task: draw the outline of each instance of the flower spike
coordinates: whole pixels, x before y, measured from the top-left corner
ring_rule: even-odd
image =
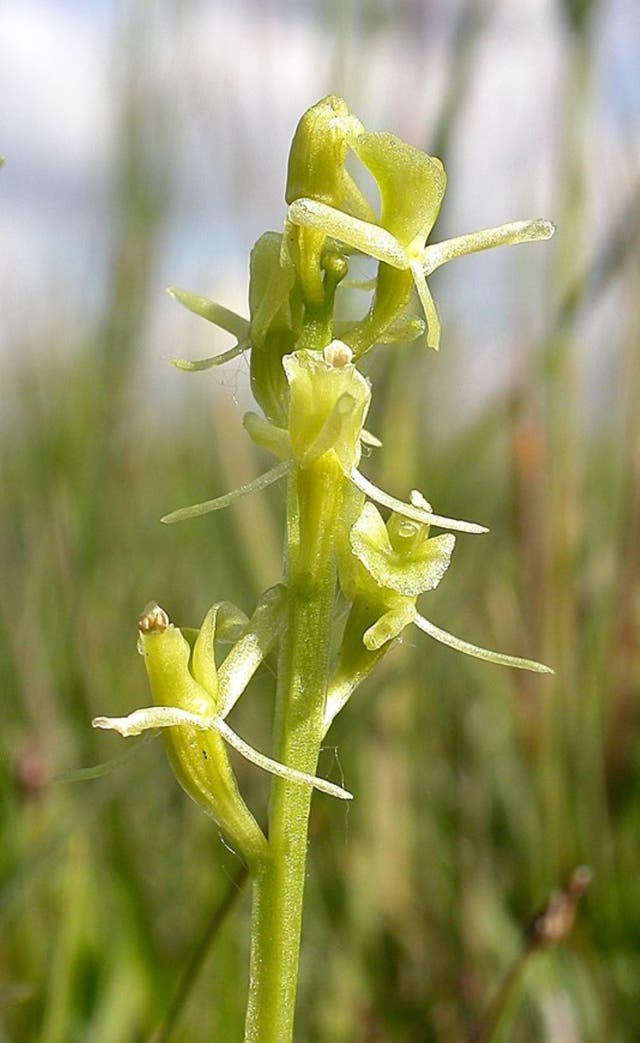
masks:
[[[312,788],[347,801],[353,794],[316,774],[323,738],[336,715],[412,624],[440,643],[486,661],[544,673],[554,672],[541,663],[484,649],[449,634],[418,613],[418,599],[436,590],[448,573],[459,533],[487,533],[485,525],[439,515],[416,489],[405,502],[378,488],[360,472],[361,459],[382,443],[365,428],[371,400],[371,384],[358,362],[375,345],[412,341],[424,335],[428,347],[438,350],[442,327],[428,279],[445,262],[491,247],[549,239],[554,225],[542,220],[514,222],[428,245],[448,184],[443,162],[391,134],[367,131],[341,98],[329,95],[308,109],[298,123],[291,146],[284,197],[288,208],[283,229],[260,235],[249,256],[248,319],[207,299],[173,287],[169,291],[184,307],[232,335],[225,352],[192,361],[174,357],[173,366],[191,372],[207,370],[245,355],[255,406],[242,420],[251,441],[274,457],[272,469],[229,493],[167,513],[161,521],[171,523],[214,512],[287,476],[283,581],[261,595],[250,618],[230,602],[217,601],[197,628],[176,628],[158,604],[147,605],[138,623],[138,645],[151,690],[149,704],[123,717],[95,717],[92,726],[130,735],[160,735],[180,787],[215,821],[226,844],[240,853],[253,880],[250,996],[245,1025],[245,1043],[290,1043],[292,1039]],[[234,706],[272,659],[277,660],[272,757],[254,748],[227,723]],[[240,792],[229,748],[273,776],[264,831]],[[346,285],[372,293],[358,316],[340,316],[339,295]],[[358,163],[378,189],[378,205],[372,206],[351,175]],[[365,265],[373,280],[357,282],[358,253],[378,263]]]

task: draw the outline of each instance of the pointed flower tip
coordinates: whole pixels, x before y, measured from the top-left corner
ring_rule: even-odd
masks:
[[[185,359],[175,357],[168,359],[170,365],[182,371],[192,371],[198,368],[197,364]]]
[[[183,290],[176,286],[172,285],[166,287],[166,292],[177,302],[187,307],[185,299],[189,296],[185,290]]]

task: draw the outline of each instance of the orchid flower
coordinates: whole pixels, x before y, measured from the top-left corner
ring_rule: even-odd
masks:
[[[378,222],[366,221],[324,201],[302,196],[289,203],[288,219],[292,224],[335,239],[346,246],[381,262],[375,300],[367,319],[343,337],[358,357],[381,337],[407,303],[412,285],[416,288],[426,318],[428,346],[438,349],[440,341],[440,320],[425,277],[455,257],[499,246],[549,239],[555,228],[550,222],[539,220],[521,221],[479,231],[427,246],[426,241],[437,219],[446,186],[446,176],[441,161],[390,134],[364,132],[350,137],[349,145],[375,178],[381,195],[381,214]]]
[[[297,784],[313,787],[338,798],[352,799],[348,791],[325,780],[288,767],[259,752],[238,736],[225,719],[260,664],[273,646],[281,629],[284,591],[278,587],[265,593],[252,619],[220,668],[215,667],[214,645],[226,603],[215,604],[207,613],[199,632],[184,632],[171,624],[167,613],[153,601],[146,607],[139,621],[139,649],[143,656],[155,705],[138,709],[124,717],[95,717],[93,727],[117,731],[123,737],[135,736],[147,731],[162,730],[168,757],[176,777],[186,793],[215,820],[229,841],[248,863],[268,853],[267,840],[241,796],[225,747],[225,742],[252,763],[266,771]]]
[[[542,673],[553,673],[550,668],[534,661],[484,649],[452,635],[436,626],[419,613],[416,606],[418,596],[436,589],[449,566],[456,538],[450,532],[431,538],[428,523],[409,519],[403,514],[393,513],[386,524],[376,507],[365,501],[355,522],[349,529],[348,546],[341,544],[340,565],[340,581],[343,592],[352,605],[345,629],[338,665],[328,691],[325,714],[326,729],[357,687],[408,625],[412,623],[436,640],[463,653],[494,663]],[[411,504],[418,512],[429,512],[430,506],[415,489],[411,496]]]

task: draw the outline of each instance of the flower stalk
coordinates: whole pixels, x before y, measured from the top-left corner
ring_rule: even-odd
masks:
[[[274,746],[278,759],[302,772],[315,773],[324,731],[324,714],[329,676],[332,617],[336,592],[335,536],[341,507],[343,474],[331,457],[300,469],[289,479],[287,619],[279,660]],[[298,971],[311,790],[278,778],[273,782],[269,815],[269,842],[273,857],[263,863],[255,877],[249,995],[245,1040],[249,1043],[274,1043],[292,1039]]]
[[[162,733],[171,765],[183,789],[211,816],[249,870],[253,881],[252,938],[245,1043],[291,1043],[293,1038],[310,810],[314,788],[341,799],[351,799],[349,791],[316,775],[321,743],[333,720],[410,624],[460,652],[498,664],[547,673],[549,668],[530,660],[486,650],[441,629],[418,612],[417,599],[436,589],[450,566],[457,534],[486,534],[484,525],[439,515],[416,489],[407,503],[376,487],[359,469],[362,445],[374,450],[380,442],[364,428],[372,387],[356,364],[376,344],[411,340],[425,332],[428,346],[440,346],[440,321],[426,279],[439,265],[474,251],[549,238],[554,226],[541,220],[516,222],[428,246],[447,183],[442,163],[389,134],[368,132],[340,98],[328,97],[311,108],[300,120],[291,148],[285,196],[288,207],[284,231],[264,233],[251,251],[248,319],[185,289],[170,291],[183,306],[234,336],[236,344],[216,357],[172,362],[184,371],[205,371],[249,352],[252,390],[260,411],[244,416],[245,431],[277,461],[253,482],[202,503],[172,511],[161,520],[167,524],[195,519],[286,478],[286,533],[282,583],[262,594],[250,619],[228,601],[215,603],[198,630],[178,629],[155,603],[148,605],[139,621],[139,649],[144,658],[154,703],[123,718],[95,718],[94,727],[115,729],[125,736],[158,730]],[[272,755],[255,750],[232,729],[226,719],[261,664],[272,652],[277,653],[277,683]],[[346,323],[335,317],[353,254],[363,254],[379,262],[368,309],[359,320]],[[227,753],[228,744],[272,777],[268,821],[263,828],[244,801]],[[379,212],[372,208],[345,167],[349,153],[375,178],[380,194]],[[348,605],[346,623],[336,609],[338,596]],[[451,531],[432,536],[431,526]]]

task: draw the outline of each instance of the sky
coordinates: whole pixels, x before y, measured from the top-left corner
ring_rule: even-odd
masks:
[[[158,122],[147,132],[153,170],[169,170],[171,200],[152,292],[174,282],[219,297],[246,312],[246,261],[251,244],[265,228],[280,228],[285,213],[282,192],[288,144],[301,111],[331,90],[346,95],[352,108],[371,129],[389,129],[428,150],[443,91],[451,76],[473,77],[450,149],[448,194],[435,238],[524,217],[555,217],[558,207],[558,163],[566,133],[563,96],[570,59],[570,35],[557,3],[547,0],[497,0],[477,7],[489,12],[468,70],[453,67],[450,39],[459,3],[403,5],[411,21],[392,17],[402,5],[378,2],[378,20],[362,22],[362,5],[270,2],[117,3],[100,0],[4,0],[0,8],[0,151],[8,160],[0,176],[0,291],[3,319],[0,335],[0,357],[26,328],[38,344],[54,313],[66,322],[79,302],[82,310],[99,309],[113,225],[111,204],[124,83],[152,98]],[[581,149],[593,151],[593,178],[588,190],[595,237],[604,234],[638,166],[640,94],[633,80],[640,53],[640,8],[629,0],[609,0],[598,20],[596,53]],[[503,253],[458,263],[454,279],[440,275],[434,283],[443,319],[457,327],[486,330],[487,348],[500,360],[523,314],[534,331],[543,329],[548,260],[537,247],[525,247],[517,261]],[[149,340],[176,321],[171,305],[163,296]],[[533,292],[512,292],[525,273]],[[507,300],[518,305],[517,315],[501,306]]]

